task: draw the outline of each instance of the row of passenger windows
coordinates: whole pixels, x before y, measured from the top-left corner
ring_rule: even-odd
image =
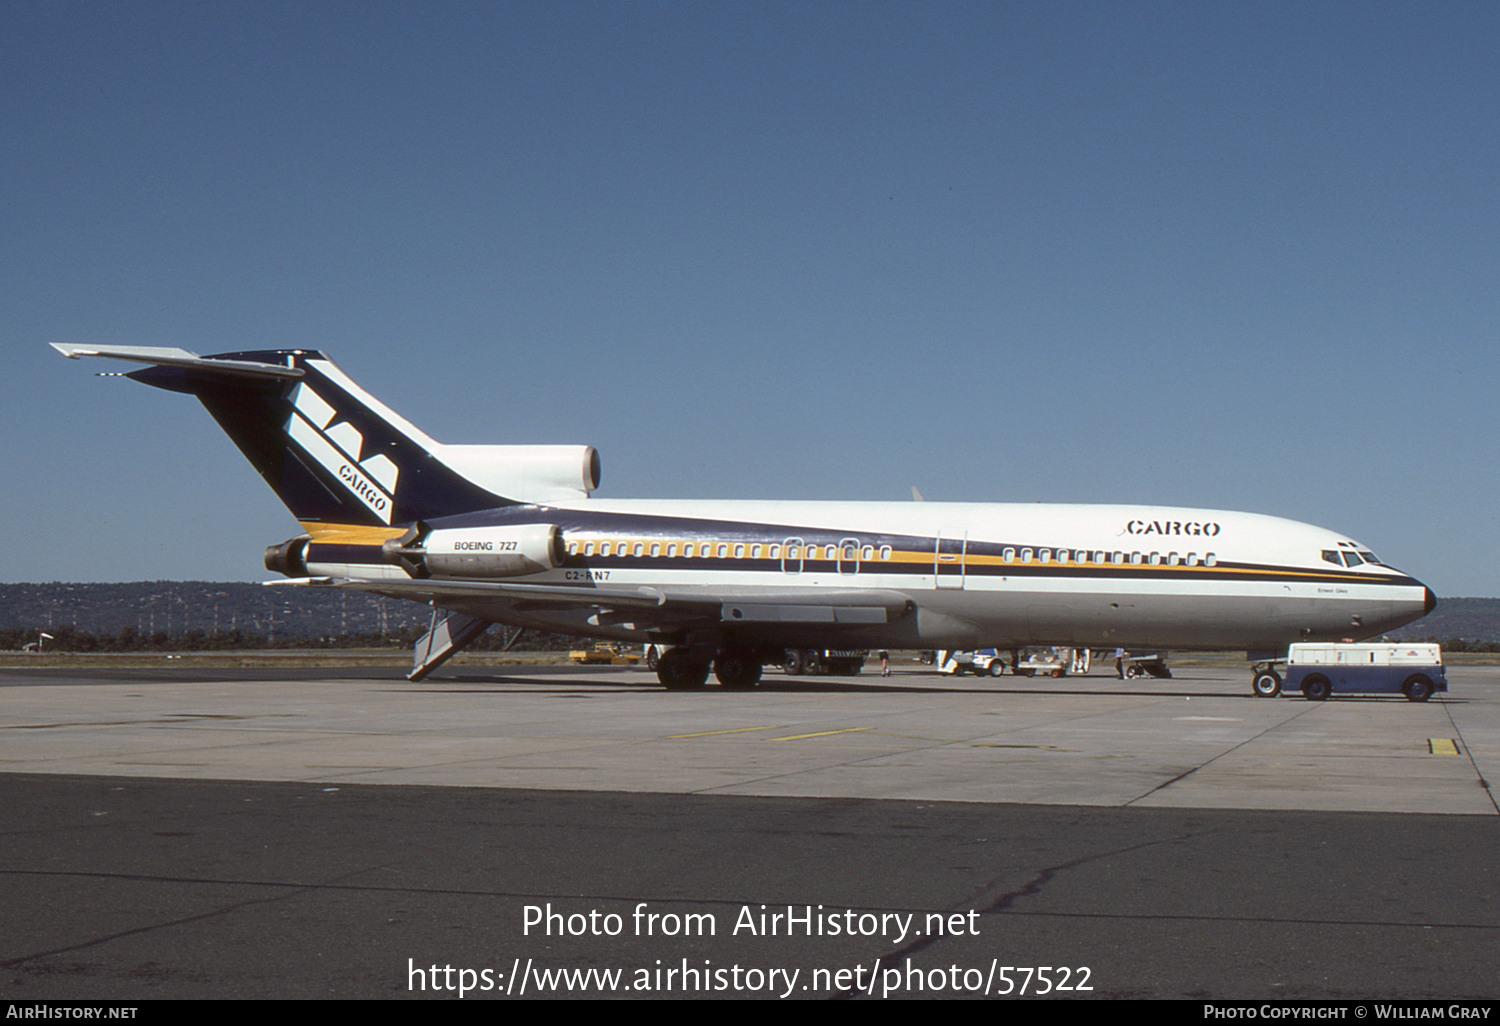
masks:
[[[783,544],[708,542],[617,541],[569,541],[569,555],[596,556],[620,556],[677,558],[679,553],[686,558],[783,559]],[[1216,554],[1179,553],[1067,550],[1005,548],[1001,554],[1004,562],[1116,565],[1214,566],[1217,562]],[[839,545],[818,545],[786,544],[785,559],[861,561],[889,561],[893,556],[892,546],[858,545],[846,542]]]
[[[1052,562],[1086,564],[1196,566],[1200,563],[1199,554],[1191,552],[1181,555],[1175,551],[1164,555],[1159,552],[1114,552],[1079,550],[1023,549],[1005,548],[1002,553],[1003,562],[1039,563],[1044,564]],[[1206,553],[1201,558],[1202,565],[1215,566],[1217,561],[1216,553]]]
[[[614,542],[570,541],[568,547],[569,555],[598,556],[641,556],[675,558],[680,554],[686,558],[783,559],[783,545],[758,543],[627,541]],[[845,543],[841,545],[818,545],[786,544],[785,559],[819,559],[852,561],[890,560],[893,554],[892,546],[886,545],[877,550],[874,546]]]

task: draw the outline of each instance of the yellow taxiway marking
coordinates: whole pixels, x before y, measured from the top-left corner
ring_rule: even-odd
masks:
[[[941,745],[965,745],[970,747],[993,748],[1029,748],[1053,750],[1061,750],[1057,746],[1040,744],[1004,743],[996,743],[984,742],[962,739],[938,738],[916,735],[907,735],[884,732],[880,732],[877,736],[906,740],[930,742]]]
[[[729,729],[669,736],[667,739],[687,739],[710,736],[748,732],[771,729],[783,729],[784,725],[774,725]]]
[[[1429,738],[1428,742],[1430,754],[1441,755],[1456,755],[1460,754],[1455,741],[1450,739],[1440,738]]]
[[[849,728],[797,735],[779,737],[771,740],[777,741],[794,740],[833,735],[854,732],[866,731],[872,728],[864,727],[866,728]]]

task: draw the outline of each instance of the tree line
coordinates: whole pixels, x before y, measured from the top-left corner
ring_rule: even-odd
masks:
[[[1456,637],[1444,639],[1433,636],[1428,636],[1411,640],[1423,643],[1439,644],[1444,652],[1459,653],[1495,653],[1500,652],[1500,642],[1493,641],[1471,640]]]
[[[87,654],[154,652],[208,652],[217,651],[309,649],[410,649],[426,630],[412,625],[390,633],[370,632],[298,637],[274,636],[237,630],[214,633],[195,627],[170,638],[164,631],[145,632],[127,624],[114,633],[97,633],[66,626],[48,627],[45,632],[52,637],[43,639],[41,628],[0,628],[0,650],[18,650],[40,642],[41,651]],[[509,647],[513,651],[563,651],[576,643],[570,636],[526,629]],[[471,642],[467,651],[492,652],[504,649],[511,632],[493,629]]]

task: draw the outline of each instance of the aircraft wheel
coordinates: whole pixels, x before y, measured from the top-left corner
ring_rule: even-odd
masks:
[[[803,671],[803,665],[800,651],[796,650],[787,650],[783,667],[784,672],[789,675],[800,675]]]
[[[753,688],[759,681],[762,671],[762,664],[741,652],[720,652],[714,663],[714,673],[721,686],[729,689],[742,690]]]
[[[1432,683],[1428,677],[1419,674],[1409,678],[1404,683],[1402,689],[1407,699],[1414,702],[1425,702],[1430,698],[1434,690]]]
[[[1328,679],[1320,675],[1308,677],[1303,683],[1302,690],[1304,697],[1311,701],[1324,701],[1328,699],[1331,693],[1331,685]]]
[[[660,683],[669,690],[689,690],[701,688],[707,680],[709,669],[708,663],[690,662],[686,657],[674,651],[663,654],[658,661],[656,672]]]
[[[1267,670],[1256,673],[1253,678],[1252,688],[1255,695],[1259,697],[1275,698],[1280,694],[1282,687],[1282,680],[1274,670]]]

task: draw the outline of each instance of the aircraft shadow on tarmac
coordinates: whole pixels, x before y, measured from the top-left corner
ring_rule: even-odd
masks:
[[[933,675],[906,673],[883,678],[875,675],[851,677],[794,677],[776,673],[764,676],[756,688],[735,691],[739,694],[960,694],[998,696],[1205,698],[1259,699],[1246,686],[1243,693],[1225,693],[1223,677],[1192,678],[1179,670],[1173,678],[1174,690],[1153,689],[1154,682],[1108,688],[1077,688],[1034,683],[1032,678],[1024,678],[1029,686],[1021,687],[1010,683],[1015,677],[994,678],[994,683],[949,685]],[[374,684],[407,685],[404,670],[388,667],[160,667],[79,669],[75,668],[41,668],[14,673],[0,672],[0,686],[196,683],[220,683],[301,680],[311,683],[334,680],[364,680]],[[524,688],[530,693],[576,693],[593,691],[659,693],[664,690],[641,669],[612,668],[559,682],[558,676],[580,673],[581,668],[570,665],[526,665],[523,673],[447,672],[398,690],[475,693],[481,688]],[[1406,702],[1401,695],[1338,695],[1330,701],[1338,704]],[[673,694],[722,694],[727,690],[711,681],[702,688]],[[1465,704],[1464,698],[1442,693],[1431,700],[1443,704]],[[1299,694],[1284,693],[1279,700],[1305,701]],[[1075,678],[1094,681],[1110,679],[1102,676]],[[1201,691],[1192,687],[1198,680],[1205,686]]]
[[[894,683],[892,678],[866,677],[857,681],[822,677],[787,677],[779,675],[763,678],[754,689],[735,690],[735,694],[956,694],[1002,696],[1209,698],[1260,699],[1246,688],[1244,694],[1226,694],[1220,689],[1193,690],[1190,686],[1167,690],[1145,690],[1128,686],[1106,689],[997,685],[956,687],[935,683],[909,684]],[[433,676],[428,686],[414,685],[410,690],[424,692],[450,691],[472,693],[475,686],[525,686],[533,693],[564,693],[604,688],[612,692],[662,692],[662,687],[641,681],[601,678],[569,680],[564,686],[531,673],[524,676],[450,673],[441,677]],[[1375,696],[1341,695],[1334,700],[1340,704],[1351,702],[1374,703],[1406,702],[1402,696]],[[720,694],[727,690],[711,682],[699,689],[680,691],[673,694]],[[1204,685],[1223,685],[1222,679],[1204,677]],[[1178,675],[1173,682],[1190,685],[1193,678]],[[1300,695],[1286,694],[1281,698],[1304,701]],[[1452,702],[1453,698],[1439,697],[1433,701]],[[459,687],[443,688],[443,682]]]

